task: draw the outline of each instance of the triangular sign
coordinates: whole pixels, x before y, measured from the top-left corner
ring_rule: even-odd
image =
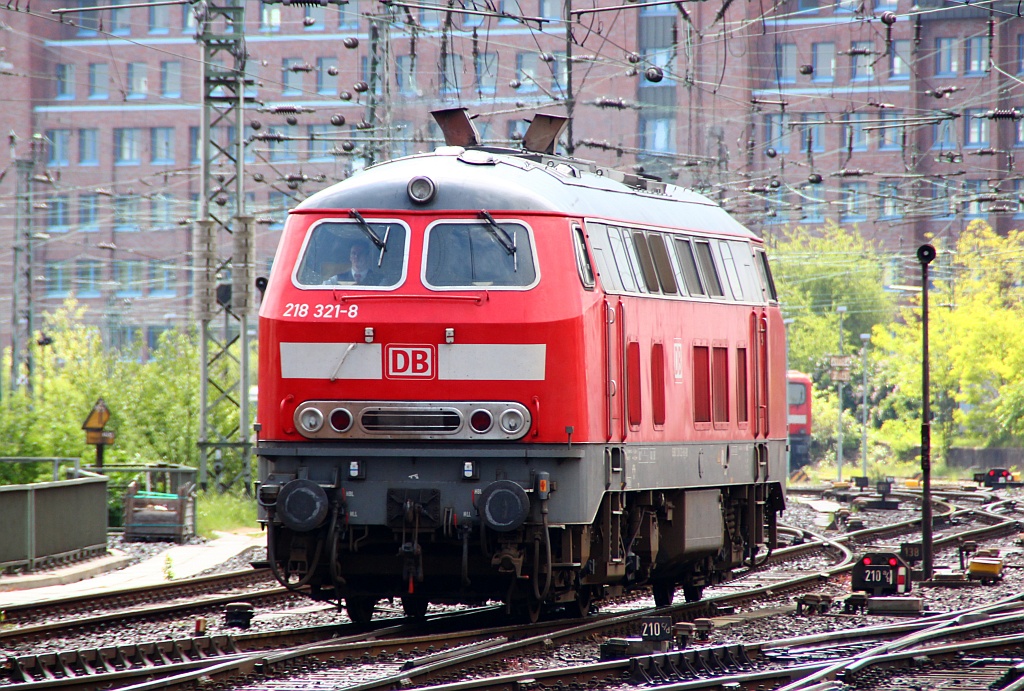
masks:
[[[83,424],[82,429],[88,431],[96,431],[103,430],[110,417],[110,411],[101,397],[94,405],[87,418]]]

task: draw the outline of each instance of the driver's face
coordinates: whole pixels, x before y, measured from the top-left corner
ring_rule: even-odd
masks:
[[[358,270],[366,270],[368,263],[368,252],[364,247],[357,245],[352,248],[350,252],[350,260],[353,267]]]

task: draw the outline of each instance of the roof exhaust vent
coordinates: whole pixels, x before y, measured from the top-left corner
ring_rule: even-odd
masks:
[[[544,154],[554,154],[554,147],[568,123],[568,117],[546,114],[536,114],[522,139],[522,146],[528,151]]]
[[[444,135],[446,145],[450,146],[471,147],[480,145],[480,136],[465,107],[434,110],[431,114]]]

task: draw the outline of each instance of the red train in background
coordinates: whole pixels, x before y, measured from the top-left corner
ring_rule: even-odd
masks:
[[[423,615],[429,603],[501,600],[532,619],[554,606],[585,615],[594,599],[648,585],[659,604],[670,603],[677,585],[689,601],[740,566],[753,566],[775,545],[778,514],[783,510],[786,465],[785,334],[762,242],[708,198],[674,186],[552,154],[565,119],[538,114],[524,137],[522,150],[483,147],[463,109],[434,113],[449,145],[433,152],[382,163],[310,197],[289,214],[260,310],[258,427],[259,499],[268,533],[268,559],[279,581],[314,598],[343,601],[352,620],[366,623],[380,598],[400,598],[407,615]]]
[[[790,451],[790,471],[796,470],[810,463],[810,451],[812,428],[812,381],[808,375],[794,370],[789,370],[787,374],[788,386],[788,424]]]

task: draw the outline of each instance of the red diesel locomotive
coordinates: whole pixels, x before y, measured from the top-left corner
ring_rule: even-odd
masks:
[[[784,330],[762,242],[714,203],[688,190],[551,154],[565,122],[555,116],[536,116],[519,150],[481,147],[464,110],[437,113],[448,147],[374,166],[303,201],[287,219],[260,311],[258,423],[259,499],[268,533],[268,558],[279,581],[319,599],[343,601],[352,620],[366,623],[381,598],[400,598],[407,615],[423,615],[429,602],[502,601],[533,619],[547,606],[585,613],[596,598],[649,584],[659,605],[670,602],[678,585],[690,601],[738,567],[754,565],[775,543],[786,470],[786,386]]]
[[[788,382],[788,424],[790,451],[790,471],[796,470],[810,463],[810,449],[812,429],[812,381],[808,375],[795,370],[789,370],[787,374]]]

